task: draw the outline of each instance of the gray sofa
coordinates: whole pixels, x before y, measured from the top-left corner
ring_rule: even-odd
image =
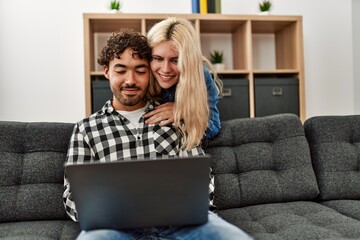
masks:
[[[62,203],[63,183],[64,174],[63,167],[70,138],[72,131],[74,125],[69,123],[38,123],[0,122],[0,239],[12,240],[23,239],[44,240],[57,239],[61,240],[70,239],[75,239],[79,232],[79,226],[68,218],[66,214]]]
[[[331,116],[310,118],[303,125],[296,115],[288,114],[280,114],[267,117],[248,119],[236,119],[223,122],[221,133],[205,147],[205,151],[213,156],[211,164],[215,175],[215,203],[218,207],[217,211],[220,216],[244,230],[256,239],[360,239],[360,116]],[[0,239],[74,239],[79,232],[79,226],[67,217],[63,208],[61,196],[63,191],[63,165],[73,124],[67,123],[38,123],[0,122]]]
[[[284,114],[261,118],[249,119],[235,119],[224,124],[220,135],[210,143],[207,152],[214,156],[212,164],[215,175],[215,202],[218,206],[218,214],[239,227],[257,239],[271,240],[320,239],[360,239],[360,116],[334,116],[314,117],[307,120],[303,125],[295,115]]]

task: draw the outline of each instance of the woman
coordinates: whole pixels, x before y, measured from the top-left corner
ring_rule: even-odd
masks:
[[[164,103],[158,107],[153,111],[145,115],[147,119],[146,123],[153,123],[160,122],[160,126],[172,123],[180,130],[183,136],[182,148],[188,150],[200,144],[203,138],[210,139],[216,136],[220,130],[220,125],[219,112],[217,108],[218,98],[221,91],[222,85],[221,81],[215,75],[216,83],[212,78],[210,73],[207,67],[211,67],[208,60],[202,56],[199,37],[193,26],[188,20],[180,18],[170,17],[152,26],[147,36],[149,43],[152,48],[152,56],[151,67],[153,75],[157,79],[150,86],[149,92],[153,96],[160,96],[160,100]]]

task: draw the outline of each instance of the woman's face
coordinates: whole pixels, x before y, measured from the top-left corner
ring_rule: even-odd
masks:
[[[180,73],[177,66],[178,60],[178,52],[174,49],[169,41],[165,41],[152,48],[152,60],[150,64],[153,74],[157,80],[159,84],[163,89],[167,89],[171,87],[176,84],[179,80]]]

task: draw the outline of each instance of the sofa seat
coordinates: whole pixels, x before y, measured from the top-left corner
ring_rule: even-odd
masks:
[[[322,204],[335,210],[345,215],[355,219],[360,220],[360,201],[358,200],[330,200],[332,201],[328,201],[322,202]]]
[[[257,240],[288,240],[325,239],[360,239],[360,222],[354,219],[341,214],[335,210],[315,202],[300,201],[296,202],[265,204],[251,206],[240,208],[235,208],[218,211],[219,216],[239,227],[252,236]]]
[[[14,240],[18,239],[37,240],[75,240],[80,231],[79,224],[74,222],[70,220],[55,220],[49,221],[28,221],[14,222],[0,223],[0,240]]]

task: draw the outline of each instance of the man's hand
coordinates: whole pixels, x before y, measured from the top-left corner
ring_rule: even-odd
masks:
[[[148,124],[154,124],[159,123],[159,126],[164,126],[170,124],[172,124],[174,121],[174,112],[173,114],[174,107],[174,103],[172,102],[168,102],[166,103],[165,103],[156,107],[155,108],[154,110],[150,112],[145,114],[144,116],[146,120],[145,123]]]

